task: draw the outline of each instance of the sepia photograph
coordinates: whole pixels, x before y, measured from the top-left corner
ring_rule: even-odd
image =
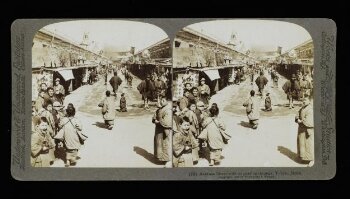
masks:
[[[120,20],[77,20],[50,24],[42,28],[35,34],[32,45],[32,123],[31,146],[31,166],[36,167],[117,167],[166,168],[172,166],[171,136],[172,120],[172,59],[170,39],[162,29],[148,23]]]
[[[173,167],[311,167],[314,163],[314,123],[313,114],[314,43],[309,33],[302,27],[293,23],[270,20],[215,20],[188,25],[177,33],[173,43],[173,132]]]

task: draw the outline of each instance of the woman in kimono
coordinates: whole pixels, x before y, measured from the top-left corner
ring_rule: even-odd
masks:
[[[180,127],[179,131],[175,131],[174,135],[173,136],[173,166],[176,167],[193,167],[193,165],[194,159],[192,154],[192,150],[198,147],[198,143],[190,131],[190,122],[188,118],[184,117],[179,120]]]

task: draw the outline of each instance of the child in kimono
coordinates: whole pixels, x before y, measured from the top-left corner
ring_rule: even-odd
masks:
[[[120,105],[120,111],[123,112],[127,112],[126,104],[126,100],[125,95],[124,93],[121,94]]]
[[[192,150],[198,147],[198,143],[195,139],[190,130],[190,123],[189,118],[185,116],[179,120],[180,127],[179,131],[176,131],[173,136],[173,163],[174,167],[193,167],[194,158],[192,154]]]
[[[46,118],[45,117],[41,117],[37,119],[34,130],[32,133],[31,140],[31,165],[34,167],[48,167],[53,164],[55,157],[54,159],[53,151],[55,147],[55,145],[54,141],[51,136],[47,131],[48,127],[48,122]]]
[[[271,93],[267,93],[266,95],[265,102],[265,111],[272,111],[272,108],[271,99],[269,95]]]

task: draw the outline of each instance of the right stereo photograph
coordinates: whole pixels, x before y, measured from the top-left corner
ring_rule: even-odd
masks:
[[[314,67],[314,45],[310,34],[302,27],[292,23],[269,20],[216,20],[193,24],[184,28],[177,33],[173,43],[173,72],[172,87],[173,109],[173,167],[311,167],[314,163],[313,75]]]

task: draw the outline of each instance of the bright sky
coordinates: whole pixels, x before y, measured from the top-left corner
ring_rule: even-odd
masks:
[[[122,50],[129,50],[131,46],[134,46],[136,52],[149,46],[163,39],[168,38],[167,34],[163,30],[158,27],[151,24],[144,23],[140,22],[126,21],[120,20],[78,20],[76,21],[62,22],[49,25],[44,28],[53,32],[56,32],[57,35],[61,35],[69,39],[78,43],[81,43],[83,38],[84,32],[89,32],[89,42],[95,41],[100,49],[107,47],[111,47],[116,48]]]
[[[188,26],[188,27],[200,32],[211,37],[219,40],[226,44],[229,42],[232,32],[236,32],[237,39],[242,41],[247,49],[259,49],[263,51],[276,51],[277,46],[281,46],[283,52],[300,44],[307,40],[311,39],[310,34],[302,27],[293,23],[276,21],[268,20],[219,20],[215,21],[203,22]]]

